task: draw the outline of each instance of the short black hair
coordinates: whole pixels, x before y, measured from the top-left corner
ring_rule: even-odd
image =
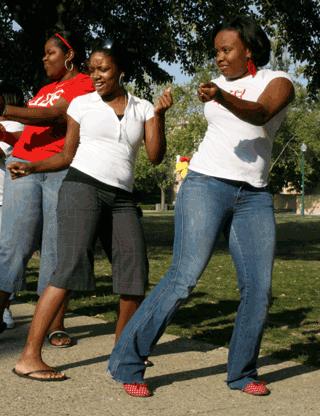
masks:
[[[128,50],[118,40],[108,39],[95,39],[90,57],[94,52],[103,52],[106,56],[110,56],[113,58],[119,69],[125,73],[125,79],[130,78],[131,72],[131,61]]]
[[[67,31],[59,31],[58,34],[63,37],[71,47],[73,49],[75,56],[72,62],[79,68],[85,62],[86,58],[85,43],[84,45],[83,37],[79,34],[72,33]],[[70,48],[54,33],[49,39],[54,39],[58,47],[66,54]]]
[[[17,86],[17,85],[10,83],[7,81],[0,81],[0,96],[2,96],[4,100],[7,105],[19,106],[23,106],[24,104],[24,97],[22,89]]]
[[[271,49],[271,44],[266,34],[261,27],[252,17],[246,16],[236,16],[230,19],[227,19],[214,28],[212,35],[212,41],[220,31],[227,30],[234,30],[238,32],[241,39],[246,46],[252,53],[252,59],[257,66],[264,66],[269,62]]]

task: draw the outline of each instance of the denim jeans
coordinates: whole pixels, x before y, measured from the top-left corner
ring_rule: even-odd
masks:
[[[172,264],[165,276],[146,298],[125,328],[110,357],[108,371],[115,380],[125,383],[142,382],[145,369],[144,361],[166,328],[180,304],[186,300],[203,272],[211,256],[220,232],[227,223],[230,227],[229,238],[230,253],[236,266],[240,297],[240,303],[230,344],[228,363],[228,373],[227,382],[230,388],[241,389],[249,382],[257,378],[256,365],[265,321],[269,304],[275,239],[275,226],[272,197],[265,189],[254,188],[246,184],[234,181],[222,180],[195,172],[189,172],[179,192],[175,210],[175,234]]]
[[[41,256],[38,286],[38,294],[42,293],[53,273],[56,266],[57,248],[57,225],[56,212],[59,189],[67,171],[63,170],[58,172],[36,173],[18,179],[12,180],[7,170],[5,175],[4,192],[2,211],[2,222],[0,236],[0,290],[5,292],[12,293],[21,289],[23,281],[25,268],[35,250],[41,250]],[[25,160],[9,157],[7,163],[14,160],[21,161]]]

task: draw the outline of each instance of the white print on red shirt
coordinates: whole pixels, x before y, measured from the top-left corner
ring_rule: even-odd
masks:
[[[48,107],[53,106],[55,102],[59,99],[64,91],[65,90],[61,89],[59,90],[58,90],[53,93],[49,93],[44,96],[36,97],[28,102],[28,106],[31,107],[35,106],[36,107]]]

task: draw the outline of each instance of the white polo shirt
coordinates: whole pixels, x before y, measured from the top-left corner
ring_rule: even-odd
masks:
[[[216,177],[246,182],[255,187],[262,187],[267,186],[273,141],[274,137],[286,114],[287,108],[283,109],[264,125],[258,126],[251,124],[240,119],[213,99],[204,105],[204,113],[209,125],[204,138],[189,165],[190,170]],[[288,74],[282,71],[273,71],[266,68],[258,71],[255,77],[249,76],[235,80],[228,80],[222,75],[213,81],[222,89],[236,96],[241,99],[256,102],[269,83],[274,79],[279,77],[291,80]]]
[[[67,114],[80,124],[80,143],[71,166],[85,173],[106,184],[131,192],[133,187],[135,162],[139,148],[144,140],[145,128],[145,122],[154,116],[154,106],[146,100],[128,94],[128,103],[123,117],[120,121],[112,108],[104,102],[97,92],[94,92],[74,98],[68,107]]]

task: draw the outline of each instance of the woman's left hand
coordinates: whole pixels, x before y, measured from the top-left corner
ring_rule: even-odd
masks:
[[[214,83],[213,82],[210,82],[206,83],[202,83],[199,85],[198,92],[198,96],[201,102],[207,102],[213,100],[219,91],[219,87]]]
[[[14,161],[15,162],[12,162],[7,165],[7,169],[10,171],[11,177],[12,179],[16,179],[20,177],[26,176],[32,173],[33,173],[33,167],[31,163],[18,162]]]
[[[159,98],[156,104],[155,103],[154,111],[156,115],[162,115],[172,106],[173,102],[173,100],[171,92],[171,87],[167,88]]]

